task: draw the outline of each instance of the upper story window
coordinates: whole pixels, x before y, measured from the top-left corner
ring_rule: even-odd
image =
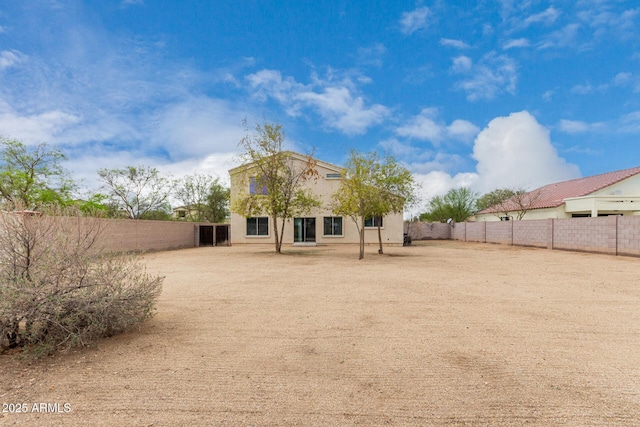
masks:
[[[250,194],[253,195],[258,194],[267,195],[267,189],[266,185],[262,185],[260,189],[260,184],[257,179],[256,177],[250,177]]]
[[[339,173],[327,173],[326,176],[327,179],[339,179],[341,178],[341,174]]]

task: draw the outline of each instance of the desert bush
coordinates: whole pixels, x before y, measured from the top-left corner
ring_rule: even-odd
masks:
[[[149,275],[133,254],[112,254],[102,246],[100,238],[106,233],[106,222],[99,218],[82,216],[79,212],[68,208],[50,207],[41,213],[27,212],[14,209],[0,211],[0,345],[3,349],[19,347],[36,354],[47,354],[63,349],[95,343],[98,338],[113,335],[130,329],[153,315],[155,305],[161,291],[163,277]]]

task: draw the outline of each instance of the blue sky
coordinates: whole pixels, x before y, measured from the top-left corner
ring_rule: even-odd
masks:
[[[32,144],[45,142],[59,146],[69,157],[66,167],[91,190],[97,186],[97,168],[144,164],[177,176],[201,171],[227,178],[227,170],[236,165],[237,143],[244,134],[242,120],[255,124],[265,119],[283,124],[290,148],[304,153],[315,149],[316,158],[341,165],[351,149],[393,154],[409,168],[421,184],[423,201],[461,184],[482,192],[505,186],[537,187],[552,182],[640,165],[640,6],[634,1],[615,0],[565,1],[372,1],[352,0],[209,1],[127,0],[99,1],[28,0],[0,2],[0,135]]]

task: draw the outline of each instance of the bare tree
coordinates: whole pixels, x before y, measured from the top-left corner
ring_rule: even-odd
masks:
[[[52,208],[41,216],[25,211],[0,211],[0,349],[22,347],[39,356],[61,349],[90,344],[104,336],[109,336],[130,329],[151,316],[162,285],[163,278],[149,275],[133,256],[109,254],[98,244],[105,230],[104,220],[93,217],[84,217],[69,209]]]
[[[522,190],[518,190],[511,199],[511,202],[515,205],[516,209],[514,209],[516,214],[517,220],[522,220],[526,214],[535,204],[539,199],[541,195],[541,191],[539,189],[531,192],[526,192]]]
[[[535,204],[540,197],[540,190],[528,192],[520,186],[513,188],[502,188],[494,190],[484,195],[478,199],[477,206],[478,210],[490,209],[493,214],[501,219],[510,219],[511,213],[515,213],[517,220],[521,220],[526,214]]]

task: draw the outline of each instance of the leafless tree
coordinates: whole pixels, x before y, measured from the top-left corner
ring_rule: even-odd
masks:
[[[132,255],[118,255],[107,252],[100,244],[100,239],[105,231],[105,221],[99,218],[82,216],[68,209],[51,208],[41,215],[28,211],[0,211],[0,349],[21,347],[37,355],[48,354],[60,349],[89,344],[104,336],[109,336],[127,330],[151,316],[162,285],[163,278],[149,275]]]

